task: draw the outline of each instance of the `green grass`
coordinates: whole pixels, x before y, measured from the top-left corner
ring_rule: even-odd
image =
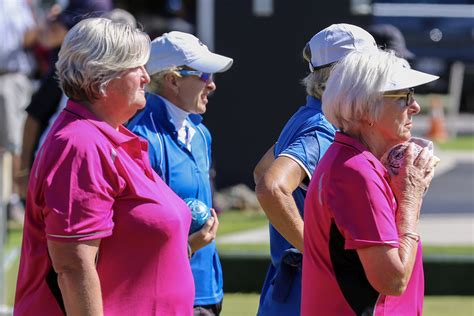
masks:
[[[14,247],[18,247],[21,245],[22,237],[22,227],[14,226],[13,229],[10,225],[9,232],[9,233],[7,237],[5,248],[7,251],[12,248]]]
[[[424,311],[423,316],[445,316],[449,315],[464,316],[473,315],[474,311],[474,296],[425,296]],[[231,316],[235,315],[244,316],[251,316],[255,315],[258,307],[259,294],[226,293],[224,297],[222,316]]]
[[[474,149],[474,136],[459,136],[459,137],[452,139],[450,139],[445,142],[437,142],[436,145],[442,150],[469,150],[473,151]]]
[[[226,293],[224,296],[223,307],[221,315],[224,316],[255,316],[257,311],[259,299],[260,295],[254,293],[250,294],[236,293]]]
[[[450,315],[463,316],[474,315],[474,296],[427,296],[425,298],[424,311],[423,316],[443,316]]]
[[[6,272],[5,276],[6,294],[6,305],[13,306],[16,284],[18,272],[19,258],[18,256],[10,267]],[[5,254],[9,252],[14,248],[21,246],[22,232],[22,228],[15,226],[11,227],[8,234],[4,251]]]
[[[222,235],[234,232],[262,227],[268,224],[267,218],[263,212],[255,211],[243,211],[230,210],[222,212],[219,216],[219,229],[218,234]]]
[[[218,250],[220,253],[231,252],[236,252],[257,253],[270,253],[270,248],[269,243],[246,244],[220,244],[217,237],[217,246]]]
[[[474,255],[474,246],[458,246],[454,245],[444,246],[437,246],[423,245],[423,255],[434,255],[432,254],[441,255]]]

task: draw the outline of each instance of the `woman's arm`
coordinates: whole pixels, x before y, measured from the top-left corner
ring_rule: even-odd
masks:
[[[304,223],[296,204],[293,193],[307,176],[305,170],[297,163],[293,159],[286,157],[277,157],[259,178],[256,184],[256,194],[259,202],[266,215],[271,223],[283,237],[301,252],[304,250],[303,239],[303,235]]]
[[[260,179],[270,167],[274,160],[274,153],[273,155],[274,150],[274,146],[273,144],[262,157],[254,169],[253,175],[255,184],[259,184],[258,183]]]
[[[103,309],[100,282],[96,268],[96,258],[100,242],[100,239],[80,242],[60,242],[48,240],[48,248],[54,269],[58,276],[58,283],[64,302],[67,315],[103,315]]]
[[[370,283],[378,292],[387,295],[400,295],[405,291],[411,276],[418,248],[418,239],[417,228],[423,195],[433,178],[434,168],[438,162],[438,158],[429,155],[425,148],[415,160],[413,146],[411,143],[398,175],[392,177],[391,186],[398,204],[396,219],[396,225],[399,237],[399,249],[388,246],[379,246],[357,249],[358,254]]]

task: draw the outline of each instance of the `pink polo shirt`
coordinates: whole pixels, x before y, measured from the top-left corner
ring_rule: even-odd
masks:
[[[63,305],[57,282],[57,276],[52,267],[47,248],[47,239],[65,242],[101,239],[97,261],[97,270],[100,279],[105,315],[193,315],[194,284],[187,253],[187,241],[191,218],[187,206],[160,178],[152,169],[148,160],[147,143],[120,125],[118,131],[97,118],[82,105],[69,101],[66,108],[59,116],[37,156],[31,172],[28,192],[23,240],[14,311],[14,315],[63,315]]]
[[[421,242],[419,246],[413,272],[406,290],[400,297],[379,294],[370,284],[367,279],[356,249],[373,246],[386,245],[399,248],[398,234],[395,219],[397,204],[388,182],[388,173],[382,164],[359,141],[338,132],[333,143],[320,162],[312,179],[306,196],[304,217],[305,225],[304,237],[305,243],[303,265],[302,300],[301,315],[386,315],[422,315],[424,283]]]

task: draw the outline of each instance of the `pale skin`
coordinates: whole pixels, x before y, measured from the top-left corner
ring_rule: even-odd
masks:
[[[63,299],[67,315],[77,316],[88,315],[103,315],[103,311],[100,282],[95,265],[95,261],[100,243],[100,239],[81,242],[61,242],[48,240],[47,245],[54,269],[58,275],[58,283]]]
[[[287,157],[278,157],[274,160],[273,149],[273,145],[264,155],[254,169],[254,178],[256,185],[255,191],[259,202],[266,215],[271,223],[275,228],[285,239],[302,253],[304,249],[303,242],[303,235],[304,223],[299,212],[292,194],[307,176],[303,168],[293,160]]]
[[[404,234],[409,233],[416,233],[423,194],[433,178],[435,166],[440,159],[429,155],[427,149],[423,149],[418,157],[414,157],[414,151],[413,144],[410,144],[399,171],[399,175],[392,175],[390,184],[398,204],[396,223],[399,235],[399,249],[388,246],[375,246],[356,249],[370,284],[380,293],[386,295],[401,295],[405,291],[411,276],[417,253],[418,243],[413,237]],[[398,143],[408,140],[411,136],[410,132],[412,117],[420,111],[419,105],[414,101],[406,107],[400,107],[399,100],[385,99],[382,107],[381,116],[377,122],[372,122],[370,126],[368,121],[362,122],[358,128],[346,134],[359,139],[379,160],[385,152]]]

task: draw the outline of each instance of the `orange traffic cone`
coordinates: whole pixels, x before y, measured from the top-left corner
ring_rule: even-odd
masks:
[[[448,138],[448,134],[446,130],[444,113],[442,104],[440,96],[434,96],[431,98],[430,109],[430,125],[428,130],[425,136],[433,141],[442,142],[446,141]]]

